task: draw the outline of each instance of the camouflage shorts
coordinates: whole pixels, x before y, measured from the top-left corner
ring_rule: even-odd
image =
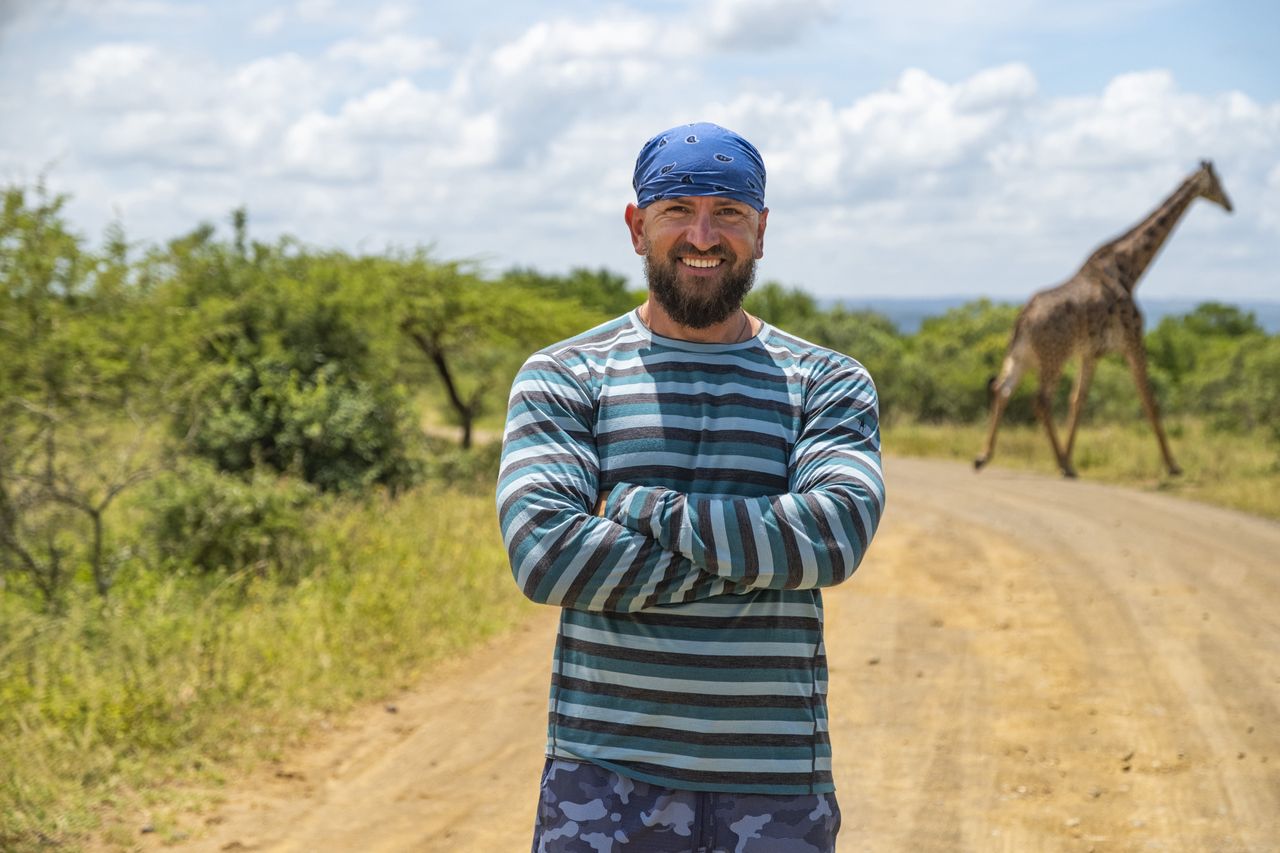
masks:
[[[840,823],[840,812],[833,794],[791,796],[696,792],[668,789],[623,777],[591,764],[548,758],[543,775],[531,853],[743,853],[832,853]]]

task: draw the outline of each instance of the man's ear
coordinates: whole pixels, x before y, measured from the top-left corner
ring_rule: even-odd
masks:
[[[625,210],[624,216],[636,254],[643,256],[648,253],[648,244],[643,232],[644,209],[637,207],[634,203],[629,203]]]
[[[755,256],[757,260],[763,257],[764,251],[764,238],[769,210],[767,207],[760,210],[757,238],[757,242]]]

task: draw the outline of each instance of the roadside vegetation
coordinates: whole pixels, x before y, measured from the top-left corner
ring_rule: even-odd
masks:
[[[64,219],[63,200],[36,186],[4,189],[0,226],[0,850],[75,849],[94,837],[128,848],[144,828],[172,839],[183,830],[170,816],[231,775],[282,753],[354,706],[405,689],[441,658],[491,636],[529,612],[507,570],[491,494],[503,408],[512,375],[528,353],[638,304],[621,276],[587,269],[554,276],[519,268],[494,276],[418,249],[359,256],[289,240],[253,241],[246,212],[234,211],[223,229],[205,224],[158,246],[136,246],[115,228],[93,249]],[[1208,303],[1181,317],[1167,318],[1148,333],[1152,372],[1183,478],[1162,476],[1156,446],[1121,362],[1100,365],[1077,443],[1080,476],[1156,489],[1280,518],[1280,341],[1233,307]],[[978,301],[933,319],[909,336],[880,314],[823,308],[801,289],[765,282],[750,297],[750,310],[791,331],[858,356],[880,386],[886,452],[972,460],[984,431],[987,380],[998,368],[1017,307]],[[1054,472],[1046,442],[1031,416],[1029,380],[1008,408],[994,465]]]

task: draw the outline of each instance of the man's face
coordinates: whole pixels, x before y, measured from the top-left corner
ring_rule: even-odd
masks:
[[[768,209],[758,212],[749,205],[727,198],[710,196],[659,200],[642,209],[629,204],[626,215],[636,252],[644,256],[647,281],[653,296],[676,323],[692,328],[704,329],[728,318],[738,309],[754,281],[755,260],[763,256],[763,241]]]

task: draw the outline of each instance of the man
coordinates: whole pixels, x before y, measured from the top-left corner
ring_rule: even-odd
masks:
[[[766,230],[765,167],[755,147],[734,132],[706,123],[673,128],[652,138],[639,154],[633,179],[637,197],[624,214],[636,253],[644,257],[649,297],[636,311],[530,356],[512,388],[497,494],[499,516],[516,581],[531,600],[562,607],[553,663],[547,750],[533,851],[830,851],[839,827],[827,727],[821,588],[846,580],[860,562],[881,516],[884,500],[875,387],[855,360],[784,333],[742,310]]]

